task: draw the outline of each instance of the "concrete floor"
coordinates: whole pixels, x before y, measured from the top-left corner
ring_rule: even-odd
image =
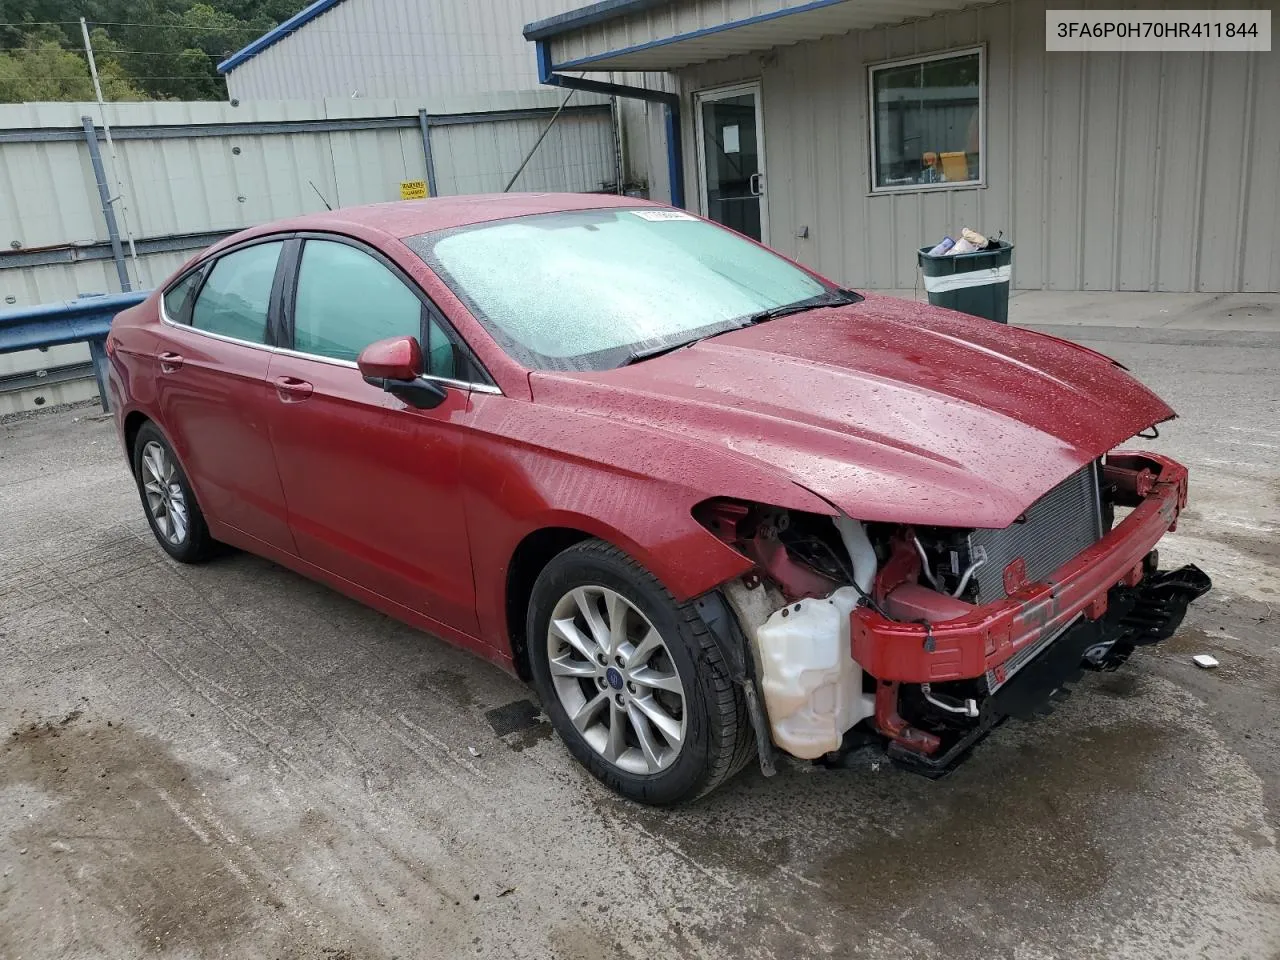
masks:
[[[1002,726],[953,777],[934,784],[867,759],[836,773],[789,763],[771,780],[752,770],[701,804],[662,813],[615,800],[576,766],[546,726],[528,717],[529,690],[498,671],[264,561],[239,553],[197,569],[171,563],[152,542],[110,424],[85,407],[0,424],[0,958],[138,957],[437,958],[765,957],[976,958],[1274,958],[1280,955],[1280,708],[1280,376],[1280,300],[1256,301],[1272,319],[1220,320],[1221,300],[1194,298],[1204,319],[1128,324],[1123,317],[1163,307],[1117,307],[1082,328],[1061,323],[1098,309],[1090,304],[1028,318],[1117,356],[1183,414],[1150,445],[1191,465],[1192,507],[1161,549],[1168,562],[1198,561],[1217,581],[1172,642],[1139,652],[1119,674],[1091,675],[1050,718]],[[1221,659],[1212,673],[1189,663],[1199,651]]]

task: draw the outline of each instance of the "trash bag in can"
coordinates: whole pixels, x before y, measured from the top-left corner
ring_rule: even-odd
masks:
[[[918,262],[922,270],[925,287],[930,304],[955,310],[1001,323],[1007,323],[1009,289],[1013,244],[997,240],[987,249],[972,253],[934,256],[930,254],[931,247],[921,247],[918,253]]]

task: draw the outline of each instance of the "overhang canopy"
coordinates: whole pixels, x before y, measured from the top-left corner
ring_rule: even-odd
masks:
[[[912,19],[973,5],[974,0],[606,0],[525,26],[524,36],[549,50],[550,70],[663,72],[738,55]]]

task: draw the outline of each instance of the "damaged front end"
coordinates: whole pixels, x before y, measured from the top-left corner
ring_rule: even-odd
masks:
[[[892,758],[930,776],[944,774],[1002,719],[1042,713],[1084,669],[1116,669],[1138,646],[1162,641],[1174,633],[1191,601],[1210,590],[1209,578],[1194,565],[1161,573],[1155,546],[1186,504],[1187,472],[1180,464],[1155,454],[1116,452],[1087,465],[1047,493],[1003,530],[970,530],[874,523],[727,500],[707,501],[694,510],[699,522],[755,563],[750,574],[720,588],[743,634],[738,674],[751,695],[756,732],[796,758],[832,760],[873,738],[883,743]],[[757,686],[763,699],[763,710],[753,697]]]

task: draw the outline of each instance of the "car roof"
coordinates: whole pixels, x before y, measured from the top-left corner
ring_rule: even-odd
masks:
[[[535,214],[618,207],[659,206],[641,199],[613,194],[571,193],[507,193],[441,197],[418,200],[379,203],[320,212],[261,225],[251,233],[278,232],[284,230],[341,230],[345,227],[361,227],[378,231],[398,239],[483,222]]]

